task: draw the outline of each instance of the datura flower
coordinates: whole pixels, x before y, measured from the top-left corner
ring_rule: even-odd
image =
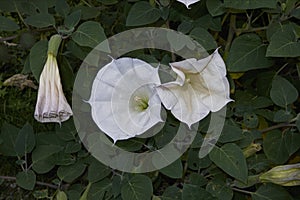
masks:
[[[185,4],[188,9],[189,9],[189,5],[193,4],[201,0],[177,0],[177,1],[182,3]]]
[[[37,101],[34,116],[36,120],[43,123],[46,122],[56,122],[60,123],[69,119],[72,114],[72,110],[65,97],[62,88],[60,76],[57,62],[56,57],[58,49],[62,39],[60,35],[54,35],[49,39],[48,47],[47,60],[45,64],[42,72],[39,79],[39,85]]]
[[[229,84],[226,75],[226,69],[225,64],[217,49],[213,54],[205,58],[198,60],[191,58],[178,62],[170,63],[171,69],[178,75],[175,81],[162,84],[157,89],[158,94],[164,106],[171,111],[171,112],[179,121],[186,123],[189,127],[193,124],[199,121],[209,114],[209,112],[216,112],[225,106],[228,102],[232,101],[229,96]]]
[[[300,163],[296,163],[298,164],[294,164],[277,166],[259,176],[260,181],[263,182],[270,182],[284,186],[295,186],[300,185]]]
[[[158,74],[158,68],[154,68],[145,62],[138,59],[126,58],[114,59],[100,70],[94,80],[91,93],[91,96],[88,102],[91,106],[92,117],[97,126],[114,141],[128,139],[142,134],[159,122],[163,122],[160,115],[161,109],[161,103],[155,89],[161,83]]]

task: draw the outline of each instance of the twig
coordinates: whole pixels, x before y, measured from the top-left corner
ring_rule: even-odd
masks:
[[[248,192],[250,191],[243,190],[236,188],[230,188],[234,191],[240,192],[246,194],[251,195],[254,193],[252,192]]]
[[[2,42],[12,40],[18,37],[18,35],[12,35],[14,36],[4,37],[5,38],[0,37],[0,42]]]
[[[57,189],[61,188],[59,186],[48,183],[43,182],[39,181],[36,181],[36,183],[37,185],[46,186],[53,189]],[[0,176],[0,179],[8,180],[12,181],[16,181],[16,177],[6,176]],[[65,185],[63,186],[69,186],[67,185],[69,184]]]
[[[296,124],[283,123],[279,124],[260,130],[258,130],[262,133],[263,133],[276,129],[284,127],[296,127]]]
[[[236,15],[231,15],[230,18],[230,25],[228,33],[227,42],[225,48],[225,54],[227,55],[225,55],[226,57],[229,52],[230,47],[235,33],[236,21]]]
[[[268,26],[265,26],[261,27],[253,28],[243,29],[239,28],[235,29],[235,32],[238,34],[252,32],[260,31],[265,30],[269,27]]]

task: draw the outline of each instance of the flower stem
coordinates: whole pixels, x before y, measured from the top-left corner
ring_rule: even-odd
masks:
[[[236,188],[230,188],[234,191],[235,191],[246,194],[251,195],[254,193],[252,192],[248,192],[250,191],[243,190]]]

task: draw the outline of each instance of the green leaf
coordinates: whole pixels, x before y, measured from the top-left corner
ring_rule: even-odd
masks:
[[[35,146],[36,140],[35,142],[35,137],[33,129],[31,125],[27,123],[23,126],[23,127],[19,132],[18,136],[16,140],[15,146],[15,150],[18,154],[19,156],[23,156],[23,155],[32,151]]]
[[[85,46],[93,48],[99,44],[101,42],[106,39],[106,37],[103,29],[101,25],[97,22],[92,21],[88,21],[83,23],[78,27],[78,28],[72,35],[72,39],[78,44],[81,46]]]
[[[48,189],[44,189],[40,190],[36,190],[32,192],[32,195],[37,199],[44,199],[48,197]]]
[[[270,96],[272,100],[275,104],[284,108],[285,108],[290,104],[297,100],[298,96],[298,92],[296,88],[287,80],[286,79],[279,76],[275,76],[272,82],[272,86],[270,92]]]
[[[225,7],[233,8],[238,9],[244,10],[247,9],[267,8],[276,8],[277,0],[224,0],[224,3]]]
[[[58,191],[56,195],[56,200],[67,200],[68,199],[66,193],[62,191]]]
[[[201,187],[206,185],[207,183],[207,179],[203,176],[201,174],[195,173],[191,173],[189,176],[189,183],[192,185],[200,186]]]
[[[276,122],[287,122],[293,118],[293,114],[289,111],[281,109],[281,110],[276,111],[274,115],[273,121]]]
[[[78,10],[71,13],[71,14],[65,17],[64,24],[68,29],[72,29],[76,27],[79,22],[81,17],[81,12],[82,11]]]
[[[17,185],[27,190],[33,190],[34,187],[36,182],[36,177],[35,173],[31,170],[20,172],[16,175],[16,181]]]
[[[33,162],[33,166],[32,167],[35,172],[41,174],[47,173],[48,172],[55,167],[56,161],[55,155],[51,155],[51,156],[46,157]]]
[[[182,196],[182,200],[215,200],[215,198],[208,192],[204,189],[198,186],[188,184],[184,184],[183,187]]]
[[[277,185],[271,184],[263,184],[263,185],[259,187],[259,188],[256,192],[251,195],[253,199],[254,200],[291,200],[293,199],[285,189]]]
[[[106,178],[101,181],[93,184],[92,185],[90,188],[89,192],[87,196],[87,199],[90,200],[109,199],[112,199],[112,193],[111,195],[112,186],[111,181],[108,179]]]
[[[31,71],[36,80],[39,82],[39,78],[45,64],[47,57],[48,41],[44,40],[42,40],[38,42],[31,48],[29,57],[30,61],[30,65]]]
[[[177,179],[175,178],[181,178],[182,176],[183,171],[183,167],[180,159],[177,160],[168,166],[164,168],[160,169],[160,172],[165,175],[171,178]]]
[[[123,199],[124,200],[139,200],[141,199],[146,200],[150,200],[152,196],[153,192],[153,190],[152,183],[150,178],[144,175],[135,175],[129,180],[125,181],[121,189],[121,195]]]
[[[217,48],[217,44],[216,42],[210,33],[206,30],[200,27],[196,27],[198,28],[194,28],[190,33],[190,36],[193,38],[201,45],[207,50],[215,49]]]
[[[267,158],[277,164],[281,164],[285,163],[288,159],[289,157],[289,153],[286,147],[286,146],[283,133],[280,133],[282,132],[278,130],[275,130],[268,132],[264,138],[263,143],[263,149]]]
[[[169,186],[171,187],[167,187],[164,192],[162,196],[161,195],[161,200],[181,200],[182,193],[180,189],[178,187],[174,186]]]
[[[206,191],[207,191],[213,196],[219,198],[217,199],[227,200],[231,200],[233,197],[233,192],[231,188],[223,181],[219,179],[214,179],[208,183],[206,187]]]
[[[255,69],[258,69],[270,67],[273,63],[272,61],[265,57],[266,49],[266,45],[262,43],[262,42],[259,36],[255,34],[243,34],[235,39],[232,44],[228,57],[227,62],[228,67],[228,71],[233,72],[242,72]]]
[[[231,125],[225,124],[223,128],[222,132],[218,141],[219,142],[224,143],[233,142],[239,140],[243,138],[242,130],[239,127]]]
[[[296,32],[292,24],[288,24],[281,26],[279,30],[275,33],[272,35],[270,43],[267,49],[267,51],[266,56],[271,57],[296,57],[300,56],[300,42],[298,39],[298,35],[297,37]]]
[[[66,1],[67,0],[56,0],[56,4],[55,9],[58,14],[64,17],[70,12],[70,7]]]
[[[25,19],[25,23],[26,23],[32,26],[39,28],[44,28],[50,26],[54,26],[55,24],[55,20],[53,16],[47,13],[41,13],[34,15],[30,16]]]
[[[94,18],[95,18],[102,12],[99,12],[99,9],[95,7],[91,7],[80,5],[76,7],[75,7],[74,11],[76,11],[80,10],[81,14],[81,18],[82,20],[86,20]]]
[[[16,156],[17,154],[14,147],[15,147],[15,143],[20,129],[19,129],[16,127],[7,123],[4,123],[1,128],[1,131],[0,138],[2,141],[1,145],[0,146],[0,153],[5,156]]]
[[[290,156],[296,152],[300,149],[300,134],[299,132],[295,132],[289,131],[285,133],[284,138],[286,148],[289,154],[289,156]]]
[[[88,175],[87,179],[91,182],[93,183],[98,181],[104,178],[110,174],[111,172],[110,168],[102,164],[102,163],[95,159],[93,159],[93,160],[89,167],[88,168]]]
[[[139,26],[153,23],[157,21],[160,17],[160,10],[156,8],[151,6],[148,2],[142,1],[140,2],[138,2],[133,5],[128,14],[126,21],[126,26]]]
[[[224,145],[220,148],[216,146],[212,150],[209,155],[210,159],[219,167],[227,173],[233,177],[243,182],[247,182],[248,170],[245,158],[242,151],[237,145],[232,143],[229,143]]]
[[[86,165],[82,163],[76,162],[78,163],[76,163],[72,165],[64,166],[60,166],[57,171],[57,176],[62,180],[66,182],[70,183],[83,174],[84,170],[85,172]]]
[[[33,162],[37,162],[38,161],[43,160],[48,157],[62,150],[64,148],[62,147],[57,145],[53,145],[51,144],[49,145],[38,145],[34,150],[32,153],[32,158]]]
[[[0,17],[0,31],[15,31],[19,29],[19,25],[14,21],[8,18],[1,16]]]
[[[226,12],[226,8],[225,10],[224,5],[222,1],[220,0],[208,0],[210,1],[206,1],[206,5],[209,12],[213,17],[221,15],[225,13]]]
[[[245,112],[243,116],[243,121],[245,126],[249,128],[255,128],[257,127],[259,122],[258,119],[258,118],[256,114],[251,112]]]

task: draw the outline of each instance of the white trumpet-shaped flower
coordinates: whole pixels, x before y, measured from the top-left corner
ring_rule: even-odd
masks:
[[[61,40],[61,36],[57,35],[51,36],[48,46],[48,55],[47,60],[45,64],[39,79],[39,85],[37,101],[34,116],[37,121],[42,122],[56,122],[60,123],[67,120],[72,116],[72,112],[71,108],[66,99],[63,92],[61,82],[56,56]]]
[[[200,1],[201,0],[177,0],[177,1],[182,3],[185,4],[188,9],[189,9],[189,5],[193,4]]]
[[[203,59],[197,60],[194,58],[187,59],[179,62],[170,63],[172,70],[178,75],[175,81],[163,84],[156,89],[160,98],[165,107],[170,110],[175,117],[182,122],[186,123],[189,127],[193,124],[199,121],[209,114],[210,111],[214,112],[218,111],[225,106],[228,102],[232,101],[229,96],[229,84],[226,75],[226,69],[225,64],[217,49],[213,54]]]
[[[126,58],[121,58],[119,59],[113,60],[99,71],[93,83],[91,94],[91,96],[88,102],[91,106],[91,111],[93,120],[101,130],[116,142],[118,140],[128,139],[144,133],[156,124],[162,121],[160,113],[161,111],[161,102],[156,92],[155,88],[161,83],[158,74],[158,68],[154,68],[145,62],[138,59]]]

